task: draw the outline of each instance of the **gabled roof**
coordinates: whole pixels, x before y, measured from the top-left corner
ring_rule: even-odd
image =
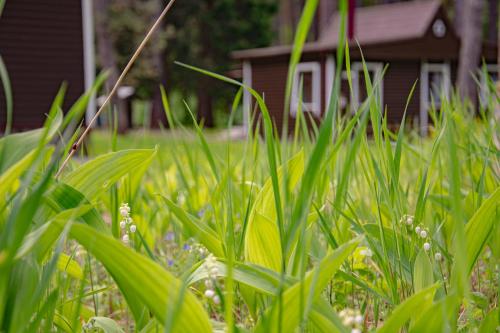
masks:
[[[390,42],[413,39],[423,37],[441,5],[440,0],[433,0],[429,1],[411,1],[357,8],[355,12],[355,23],[354,27],[355,39],[362,45],[376,44]],[[318,43],[323,46],[336,47],[338,43],[339,30],[340,26],[340,15],[337,11],[333,16],[328,27],[322,32]]]
[[[355,15],[355,23],[354,36],[361,46],[386,43],[420,38],[424,36],[441,6],[441,0],[419,0],[415,1],[411,1],[356,8]],[[322,32],[318,41],[306,43],[304,47],[304,52],[323,51],[337,48],[340,22],[340,15],[337,11],[332,17],[329,24]],[[233,58],[240,59],[285,55],[289,53],[292,47],[289,45],[279,45],[270,47],[244,50],[233,52]]]

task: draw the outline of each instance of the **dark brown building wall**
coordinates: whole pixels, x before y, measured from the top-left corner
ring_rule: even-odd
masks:
[[[285,83],[287,78],[288,64],[287,59],[276,58],[263,61],[258,61],[252,62],[252,85],[255,90],[263,95],[270,113],[280,130],[283,119],[283,115],[285,94]],[[389,66],[385,74],[383,85],[384,94],[383,99],[384,106],[387,106],[388,121],[392,124],[399,124],[402,119],[406,102],[412,87],[415,82],[420,79],[420,62],[416,61],[394,61],[389,63]],[[326,77],[326,60],[327,54],[316,54],[318,55],[305,57],[302,61],[318,61],[321,65],[321,108],[324,113],[327,106]],[[407,119],[418,117],[420,105],[420,88],[418,82],[413,95],[410,101],[407,113]],[[290,130],[295,119],[289,118]],[[374,59],[366,59],[375,62],[381,61]],[[364,77],[360,77],[360,81],[364,81]],[[358,61],[356,58],[352,61]]]
[[[288,72],[288,57],[276,57],[259,60],[254,60],[251,62],[252,68],[252,86],[257,92],[263,96],[271,116],[277,127],[280,132],[282,128],[286,83]],[[325,112],[327,100],[326,85],[326,59],[328,55],[324,53],[307,54],[302,57],[301,62],[308,62],[312,61],[319,62],[321,67],[321,111]],[[295,118],[289,117],[288,123],[289,125],[289,133],[294,129]],[[257,112],[257,118],[260,116],[259,109]],[[310,120],[310,116],[306,116],[306,120]],[[319,124],[319,118],[315,120]]]
[[[266,62],[252,63],[252,87],[262,96],[275,123],[281,128],[281,124],[283,123],[283,116],[285,93],[285,86],[287,78],[288,66],[286,61]],[[260,118],[260,109],[257,112],[256,118]]]
[[[3,14],[0,18],[0,53],[7,67],[12,84],[14,104],[13,123],[15,130],[20,130],[37,127],[42,125],[54,97],[63,81],[68,82],[68,87],[64,111],[84,92],[82,26],[81,0],[11,0],[6,2]],[[5,102],[2,88],[0,91],[0,132],[4,129],[6,117]]]
[[[388,122],[392,124],[398,124],[401,122],[404,112],[405,106],[413,85],[418,80],[420,80],[420,63],[415,61],[397,61],[389,63],[384,79],[384,95],[383,102],[387,109]],[[420,108],[420,87],[418,81],[410,101],[407,111],[407,118],[411,119],[418,117]]]

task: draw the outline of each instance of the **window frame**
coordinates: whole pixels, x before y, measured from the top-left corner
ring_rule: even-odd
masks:
[[[429,115],[428,114],[431,103],[430,97],[429,74],[432,72],[442,73],[444,80],[443,85],[444,97],[448,98],[451,90],[451,71],[449,62],[425,62],[421,63],[420,78],[420,124],[422,136],[427,134],[428,126]],[[441,103],[435,107],[441,107]]]
[[[297,113],[299,104],[299,89],[300,81],[299,83],[300,74],[305,73],[311,73],[312,79],[311,89],[312,89],[311,96],[313,100],[309,103],[304,103],[302,100],[302,112],[310,112],[317,117],[321,117],[321,66],[319,62],[310,61],[312,62],[304,62],[297,64],[294,74],[293,81],[291,99],[290,113],[292,117],[295,117]]]
[[[351,66],[351,75],[353,83],[353,100],[351,103],[353,111],[357,110],[363,101],[360,100],[360,79],[364,79],[364,68],[362,62],[353,62]],[[372,84],[380,79],[380,82],[377,87],[379,92],[379,102],[381,106],[383,105],[384,89],[384,79],[382,76],[384,67],[383,62],[365,62],[366,67],[369,72],[372,71],[374,72],[374,81]]]

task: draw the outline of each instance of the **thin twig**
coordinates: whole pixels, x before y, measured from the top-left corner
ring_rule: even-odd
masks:
[[[121,84],[124,78],[138,57],[153,34],[157,29],[159,27],[162,20],[168,12],[172,6],[175,0],[170,0],[169,2],[153,25],[134,53],[119,77],[116,82],[111,91],[108,95],[106,99],[99,109],[95,114],[80,137],[77,141],[72,147],[68,155],[60,167],[55,177],[58,178],[68,163],[71,158],[77,150],[81,144],[100,114],[105,108],[116,92],[118,88]]]

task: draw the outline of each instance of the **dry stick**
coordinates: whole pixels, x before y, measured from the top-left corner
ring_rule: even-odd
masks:
[[[78,140],[72,147],[68,155],[57,172],[55,177],[58,178],[66,166],[73,155],[81,144],[100,114],[105,108],[116,92],[121,83],[128,72],[149,40],[155,31],[156,31],[165,15],[166,15],[175,1],[176,0],[170,0],[169,2],[158,18],[153,25],[134,53],[119,77],[116,82],[111,91],[102,105],[93,117],[89,123],[87,127]]]

